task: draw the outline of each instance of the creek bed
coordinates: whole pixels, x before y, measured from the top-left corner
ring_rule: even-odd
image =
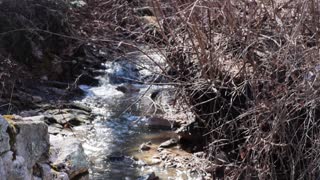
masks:
[[[157,148],[160,143],[175,136],[173,132],[169,130],[157,129],[151,128],[146,125],[146,118],[156,112],[147,92],[164,88],[164,86],[152,86],[130,83],[114,84],[110,83],[110,78],[107,74],[109,70],[107,68],[105,75],[99,77],[100,81],[100,87],[79,86],[86,92],[86,96],[82,99],[77,101],[93,109],[93,113],[97,116],[89,125],[81,126],[75,128],[76,135],[82,140],[84,149],[89,158],[90,164],[90,179],[99,180],[126,179],[145,179],[150,173],[154,173],[161,179],[191,179],[184,170],[173,168],[165,168],[158,164],[148,165],[148,163],[157,153]],[[151,142],[151,150],[147,151],[140,151],[139,146],[146,142]],[[127,86],[134,91],[124,93],[117,90],[118,85]],[[174,151],[180,151],[177,147]]]

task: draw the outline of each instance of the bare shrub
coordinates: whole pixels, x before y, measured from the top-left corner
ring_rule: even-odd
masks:
[[[214,0],[192,0],[162,1],[152,1],[160,32],[164,40],[162,47],[166,49],[166,59],[170,67],[168,74],[177,85],[182,95],[192,108],[206,144],[205,148],[208,153],[208,157],[217,167],[215,171],[217,177],[223,166],[223,176],[241,178],[254,177],[260,179],[315,179],[319,177],[319,157],[320,153],[319,144],[319,73],[320,69],[318,64],[319,54],[319,1],[290,1],[226,0],[222,1]],[[223,153],[227,158],[221,162],[217,157]]]

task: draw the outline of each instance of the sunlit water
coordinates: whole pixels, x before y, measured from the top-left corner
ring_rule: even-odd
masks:
[[[189,179],[186,173],[173,169],[165,169],[158,166],[147,166],[143,161],[153,156],[153,152],[139,152],[139,146],[143,143],[149,141],[156,145],[169,138],[174,134],[163,130],[151,130],[145,124],[146,116],[152,112],[152,104],[148,97],[148,91],[163,87],[151,87],[146,85],[132,84],[140,92],[133,92],[124,94],[116,89],[117,85],[113,85],[109,83],[109,77],[106,75],[99,77],[101,85],[97,87],[80,86],[86,93],[85,98],[77,102],[85,104],[93,109],[93,113],[97,115],[94,121],[90,124],[86,126],[81,126],[75,129],[78,135],[83,141],[83,145],[85,152],[88,156],[91,163],[90,175],[90,179],[99,180],[142,179],[147,174],[153,172],[162,179]],[[106,74],[111,70],[106,69]],[[139,160],[132,157],[138,157]]]

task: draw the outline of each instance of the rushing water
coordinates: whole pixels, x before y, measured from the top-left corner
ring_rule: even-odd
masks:
[[[103,76],[99,77],[101,85],[97,87],[81,86],[87,95],[80,102],[92,108],[93,112],[96,116],[95,120],[89,125],[85,126],[81,126],[76,129],[78,135],[83,141],[83,145],[85,152],[88,156],[91,163],[90,175],[90,179],[98,180],[143,179],[149,173],[153,172],[162,179],[188,179],[187,175],[179,170],[175,169],[165,169],[159,166],[147,166],[144,161],[153,156],[155,152],[151,151],[147,152],[139,152],[139,146],[143,143],[149,141],[155,146],[174,135],[171,131],[149,129],[145,122],[147,115],[154,112],[152,104],[148,97],[151,91],[155,89],[164,88],[158,87],[131,83],[129,82],[122,84],[112,84],[110,78],[110,74],[115,72],[109,65]],[[115,89],[120,85],[131,87],[132,91],[127,93],[123,93]],[[122,75],[126,73],[121,72],[117,74]],[[128,76],[133,74],[130,72]],[[115,70],[118,72],[122,70]]]

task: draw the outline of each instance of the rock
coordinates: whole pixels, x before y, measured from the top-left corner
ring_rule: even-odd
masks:
[[[74,126],[78,126],[88,121],[92,120],[92,118],[91,114],[83,110],[75,109],[65,109],[57,110],[59,109],[55,109],[53,110],[49,110],[45,112],[46,116],[45,115],[45,120],[47,124],[57,123],[63,125],[67,123],[68,123]]]
[[[111,162],[119,161],[123,161],[127,158],[123,155],[109,155],[107,158],[107,160]]]
[[[27,117],[36,116],[39,114],[39,110],[29,110],[27,111],[23,111],[19,114],[23,117]]]
[[[39,166],[42,180],[52,180],[54,176],[54,175],[51,171],[51,167],[47,164],[41,164],[40,162]]]
[[[160,157],[159,156],[155,156],[153,157],[152,158],[152,164],[150,165],[153,165],[160,164],[162,161]]]
[[[49,134],[56,135],[58,135],[61,131],[63,129],[55,126],[53,126],[52,125],[48,127],[48,130]]]
[[[117,90],[124,93],[132,93],[139,92],[140,90],[140,89],[135,87],[131,84],[124,84],[126,85],[117,86],[116,89]]]
[[[74,138],[65,138],[67,139],[57,136],[50,136],[51,140],[52,150],[51,161],[53,162],[53,166],[59,166],[63,163],[64,167],[62,167],[63,171],[67,173],[70,179],[74,178],[75,177],[80,174],[82,174],[88,172],[89,168],[89,164],[86,156],[84,152],[84,150],[80,141]],[[61,169],[58,170],[61,171]]]
[[[84,115],[76,115],[69,113],[65,113],[67,114],[60,114],[51,116],[56,120],[56,122],[63,125],[64,124],[69,123],[74,126],[78,126],[84,123],[86,119],[89,119],[88,116]]]
[[[131,63],[128,61],[115,61],[117,62],[112,62],[107,69],[108,74],[110,83],[114,84],[129,83],[139,82],[140,80],[140,75],[138,70],[135,64]]]
[[[63,124],[67,123],[67,122],[72,120],[76,118],[75,115],[74,115],[70,113],[66,113],[64,114],[59,114],[51,116],[57,121],[55,122],[58,122],[59,124]]]
[[[49,150],[50,146],[49,139],[48,128],[46,124],[42,122],[36,121],[18,121],[20,122],[15,122],[14,125],[18,130],[15,140],[15,146],[16,154],[24,158],[26,162],[27,166],[27,168],[31,170],[33,166],[34,166],[36,162],[46,161],[49,155]]]
[[[140,179],[143,180],[159,180],[159,177],[156,176],[154,172],[148,174],[142,178]]]
[[[0,115],[0,155],[10,150],[10,146],[9,142],[10,138],[8,132],[7,134],[7,130],[9,126],[8,122],[3,118]]]
[[[176,139],[171,139],[166,141],[162,143],[161,143],[159,147],[162,148],[168,148],[176,146],[178,142]]]
[[[35,116],[23,117],[22,120],[27,121],[43,121],[41,122],[45,121],[46,117],[43,115],[39,115]]]
[[[33,170],[35,169],[37,163],[47,161],[49,152],[49,138],[47,125],[45,123],[38,121],[34,121],[34,119],[41,120],[40,116],[25,119],[20,117],[16,116],[7,115],[6,118],[12,123],[11,128],[7,121],[0,117],[0,136],[1,134],[0,148],[2,152],[0,154],[0,177],[5,179],[12,180],[26,180],[35,179],[39,178],[43,180],[51,180],[52,178],[45,178],[45,176],[41,177],[39,173],[33,177]]]
[[[51,180],[69,180],[69,177],[67,173],[63,172],[55,172],[57,171],[53,172],[53,179]]]
[[[13,180],[30,180],[31,178],[31,174],[30,170],[27,169],[27,165],[23,157],[19,156],[16,156],[14,160],[13,157],[13,153],[12,151],[8,151],[8,152],[1,156],[0,160],[0,164],[3,169],[4,174],[0,174],[4,179]],[[0,169],[1,172],[1,168]]]
[[[153,116],[155,117],[151,117],[147,119],[147,124],[149,128],[153,128],[158,129],[156,128],[163,129],[171,129],[171,124],[168,120],[161,117]]]
[[[144,151],[147,151],[151,149],[151,147],[145,143],[143,143],[142,145],[141,143],[140,150]]]
[[[79,84],[82,84],[92,86],[98,86],[99,84],[99,80],[94,78],[94,77],[87,73],[84,74],[83,73],[79,80]]]
[[[78,103],[71,103],[69,104],[70,108],[78,109],[86,112],[91,113],[92,110],[88,107],[82,104]]]

